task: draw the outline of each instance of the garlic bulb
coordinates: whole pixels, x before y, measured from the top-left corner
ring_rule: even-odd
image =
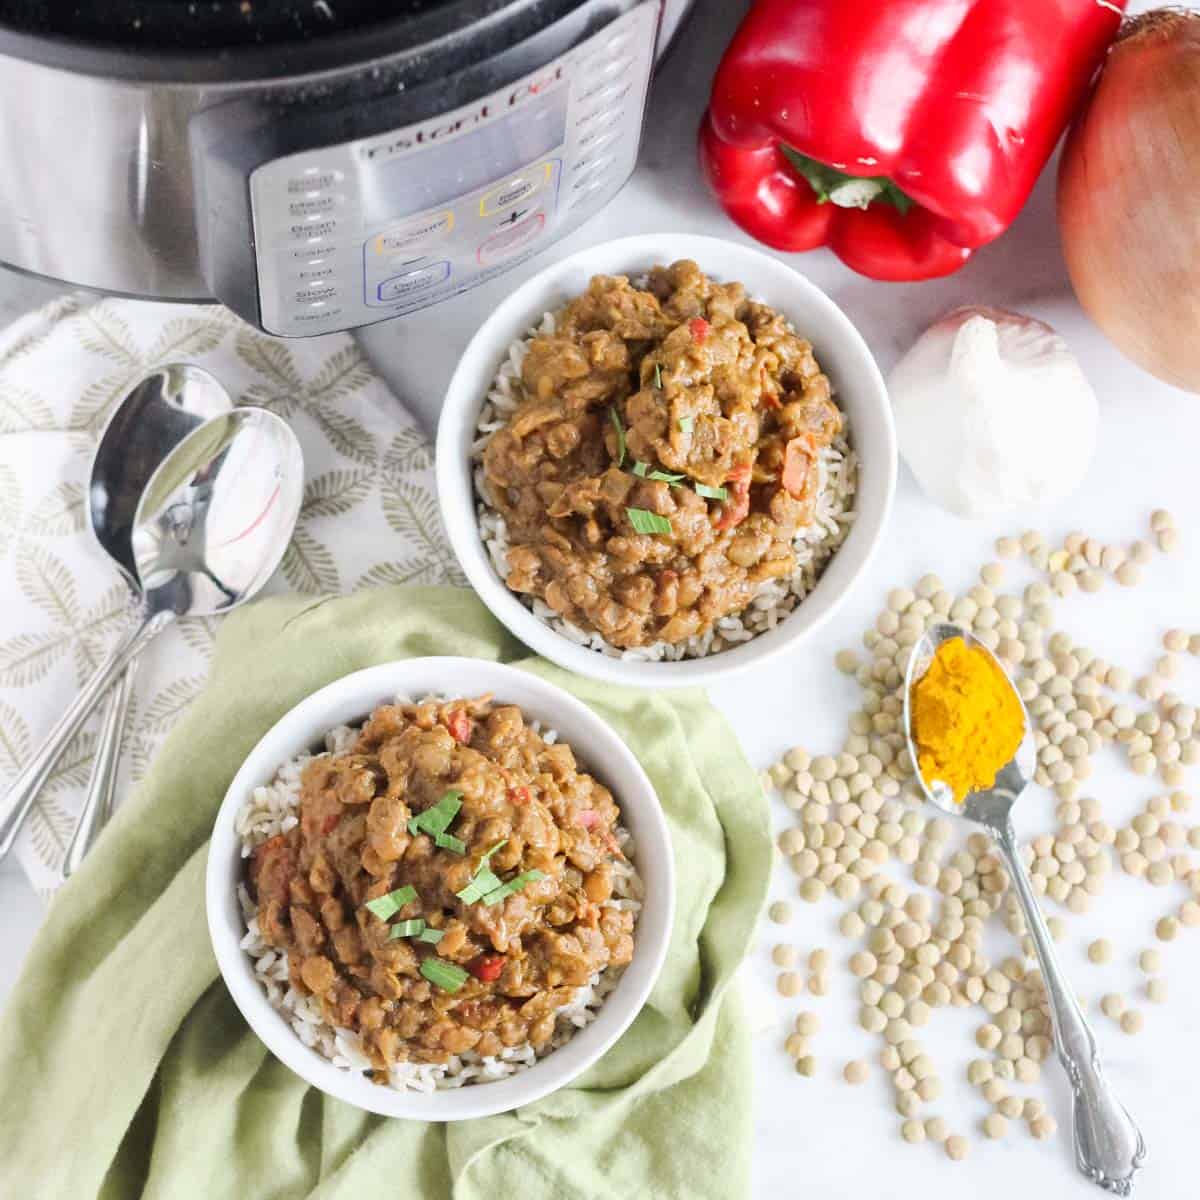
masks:
[[[926,494],[941,506],[962,517],[979,518],[1052,502],[1070,494],[1082,482],[1095,448],[1098,414],[1097,399],[1076,358],[1050,325],[1024,315],[985,307],[970,307],[953,312],[926,331],[890,373],[889,384],[895,414],[900,451]]]

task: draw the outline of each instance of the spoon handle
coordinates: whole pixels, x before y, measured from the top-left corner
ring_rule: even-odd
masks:
[[[84,803],[61,867],[61,875],[64,882],[77,869],[111,814],[113,797],[125,725],[136,673],[136,662],[132,660],[108,696]]]
[[[61,755],[83,726],[101,698],[128,664],[159,631],[176,618],[174,612],[167,610],[152,613],[143,611],[137,624],[124,634],[108,657],[62,714],[37,752],[23,768],[0,803],[0,860],[8,854],[29,811]]]
[[[1103,1074],[1094,1036],[1059,965],[1053,942],[1018,849],[1012,823],[1007,819],[989,827],[1004,859],[1020,901],[1037,954],[1047,994],[1057,1054],[1064,1067],[1072,1088],[1074,1136],[1077,1168],[1104,1189],[1125,1197],[1130,1194],[1133,1176],[1145,1159],[1146,1147],[1138,1127],[1113,1092]]]

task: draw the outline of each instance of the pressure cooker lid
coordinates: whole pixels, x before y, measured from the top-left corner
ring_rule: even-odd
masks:
[[[101,46],[212,49],[252,45],[280,45],[306,41],[346,31],[367,31],[373,24],[392,23],[456,4],[462,7],[462,0],[0,0],[0,25],[25,33],[50,35]]]

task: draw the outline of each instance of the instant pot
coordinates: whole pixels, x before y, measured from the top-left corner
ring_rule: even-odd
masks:
[[[146,299],[217,300],[272,335],[304,336],[357,327],[422,309],[511,269],[603,208],[635,167],[651,67],[675,33],[693,0],[161,0],[0,0],[0,263],[89,289]]]

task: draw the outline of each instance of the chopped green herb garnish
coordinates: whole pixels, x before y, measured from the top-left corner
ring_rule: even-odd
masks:
[[[469,904],[477,902],[491,891],[500,886],[502,881],[486,866],[482,866],[465,889],[455,894],[465,903]]]
[[[421,934],[426,929],[426,922],[420,918],[413,918],[392,925],[389,934],[389,940],[411,937]]]
[[[435,945],[440,942],[444,935],[445,931],[427,925],[418,936],[418,940]]]
[[[655,366],[655,373],[654,377],[655,381],[655,387],[660,390],[662,389],[662,377],[660,364],[656,363]]]
[[[483,903],[487,906],[491,906],[522,890],[528,884],[544,878],[544,873],[537,869],[533,869],[520,874],[500,887],[489,892],[483,897]]]
[[[728,500],[728,490],[724,487],[713,487],[701,483],[697,483],[693,486],[697,494],[705,498],[724,501]]]
[[[495,854],[507,844],[507,839],[502,839],[493,846],[481,856],[480,863],[480,867],[488,864],[492,856]]]
[[[686,416],[678,419],[678,427],[681,432],[689,433],[693,430],[694,424],[694,416]]]
[[[473,877],[466,887],[455,894],[462,902],[468,904],[475,903],[489,892],[500,886],[501,882],[490,868],[489,859],[508,842],[506,838],[498,842],[482,855]]]
[[[626,444],[624,428],[619,414],[615,406],[609,408],[610,418],[616,431],[618,442],[618,458],[617,463],[618,467],[622,466],[626,456]]]
[[[435,838],[445,832],[462,806],[462,791],[451,789],[444,793],[437,803],[408,821],[409,832],[414,837],[423,832]]]
[[[674,474],[655,469],[651,471],[646,463],[637,460],[633,467],[633,473],[638,476],[649,480],[666,482],[672,486],[677,486],[686,476],[682,474]]]
[[[442,833],[436,835],[435,840],[436,845],[440,848],[448,850],[459,855],[465,855],[467,848],[465,842],[453,835]]]
[[[636,532],[642,534],[672,534],[672,526],[669,519],[641,508],[627,507],[626,512],[631,524]]]
[[[366,903],[365,907],[382,920],[387,920],[404,906],[417,898],[416,889],[410,885],[406,885]]]
[[[423,977],[436,986],[447,992],[454,993],[460,989],[468,977],[468,972],[460,966],[437,957],[432,956],[424,958],[420,966],[420,971]]]

